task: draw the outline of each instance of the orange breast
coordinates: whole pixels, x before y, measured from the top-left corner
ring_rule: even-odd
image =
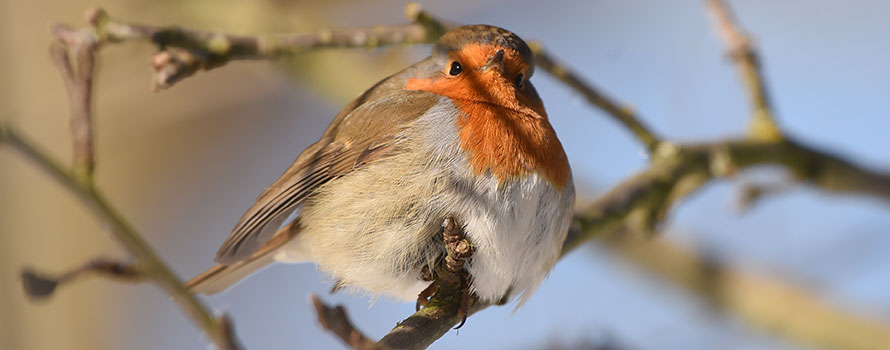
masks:
[[[480,174],[489,171],[498,178],[500,182],[508,182],[513,179],[535,173],[543,176],[546,180],[559,189],[563,188],[569,179],[570,171],[567,159],[561,144],[549,123],[545,118],[531,116],[524,113],[492,104],[461,100],[453,100],[463,114],[457,121],[461,146],[468,151],[471,165],[475,173]]]
[[[456,120],[461,146],[469,155],[469,160],[474,173],[481,174],[489,170],[502,183],[531,174],[539,174],[558,189],[562,189],[569,180],[570,170],[567,159],[561,144],[548,121],[540,100],[512,92],[512,86],[500,86],[504,84],[487,84],[491,89],[482,90],[476,89],[471,77],[471,81],[453,80],[409,79],[405,89],[428,91],[449,97],[461,112],[461,116]]]

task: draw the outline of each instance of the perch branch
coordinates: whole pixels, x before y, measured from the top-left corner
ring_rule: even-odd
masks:
[[[468,316],[488,306],[484,303],[478,302],[467,303],[468,282],[464,264],[472,255],[475,250],[474,246],[466,239],[463,231],[454,219],[450,216],[445,218],[442,229],[443,241],[446,247],[446,254],[441,265],[435,268],[435,291],[421,310],[401,322],[379,341],[375,343],[370,341],[358,330],[353,326],[342,306],[330,307],[313,295],[313,301],[317,316],[323,328],[331,331],[348,345],[358,350],[379,349],[392,350],[425,349],[457,324],[462,325]]]
[[[717,30],[728,49],[729,55],[736,63],[741,77],[748,92],[750,102],[753,112],[753,117],[749,126],[749,137],[764,141],[775,141],[781,139],[783,135],[775,119],[763,76],[760,57],[754,48],[751,40],[738,25],[727,5],[721,0],[706,0],[708,11]]]

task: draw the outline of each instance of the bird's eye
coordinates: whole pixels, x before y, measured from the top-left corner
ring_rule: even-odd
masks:
[[[515,84],[517,88],[523,88],[524,84],[524,82],[523,78],[524,78],[523,74],[518,74],[514,83]]]
[[[456,61],[452,62],[451,67],[449,73],[450,75],[455,76],[459,75],[462,71],[462,67],[460,63]]]

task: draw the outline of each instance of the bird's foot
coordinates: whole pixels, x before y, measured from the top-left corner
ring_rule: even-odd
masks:
[[[425,307],[442,292],[442,295],[458,302],[457,314],[460,319],[460,323],[455,329],[460,328],[465,324],[469,309],[477,300],[471,291],[472,279],[465,265],[476,249],[465,237],[464,232],[452,217],[448,215],[443,222],[441,231],[446,250],[446,254],[441,264],[433,270],[425,267],[421,271],[423,281],[433,282],[419,294],[415,308],[419,311],[421,307]],[[455,296],[460,296],[456,301]]]

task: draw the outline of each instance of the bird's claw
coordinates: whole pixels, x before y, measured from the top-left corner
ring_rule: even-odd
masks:
[[[468,315],[468,311],[470,306],[475,303],[476,300],[474,295],[470,291],[471,279],[468,273],[462,270],[461,277],[461,290],[462,290],[459,308],[458,307],[457,314],[461,320],[459,324],[454,328],[456,330],[461,328],[466,322]]]
[[[420,293],[417,298],[416,305],[416,311],[420,311],[421,307],[425,307],[428,303],[431,296],[436,292],[438,288],[438,284],[434,280],[431,284],[422,291]]]

